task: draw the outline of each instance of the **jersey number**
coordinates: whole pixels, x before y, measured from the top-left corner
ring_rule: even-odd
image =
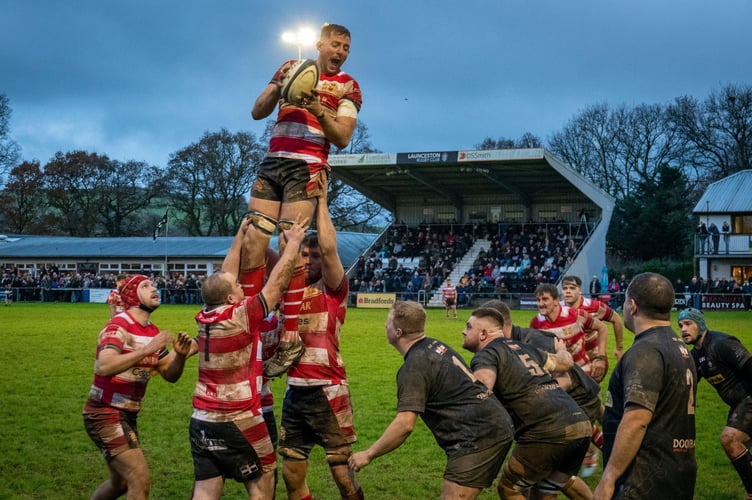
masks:
[[[536,376],[543,376],[544,372],[538,363],[530,358],[528,354],[520,353],[518,356],[522,363],[527,369],[531,375]]]
[[[690,369],[686,369],[686,382],[689,387],[688,405],[687,410],[688,415],[695,415],[695,407],[694,384],[695,380]]]
[[[454,356],[452,356],[452,361],[454,365],[458,367],[474,382],[477,380],[473,373],[468,369],[464,363]]]

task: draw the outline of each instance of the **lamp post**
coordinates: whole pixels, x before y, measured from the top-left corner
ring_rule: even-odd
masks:
[[[303,46],[312,46],[315,41],[315,32],[309,28],[304,27],[299,29],[295,32],[289,31],[282,33],[282,39],[284,42],[296,45],[298,49],[298,60],[302,60],[302,52]]]
[[[709,200],[706,200],[706,225],[709,225]]]

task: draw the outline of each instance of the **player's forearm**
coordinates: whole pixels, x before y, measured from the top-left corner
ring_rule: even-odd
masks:
[[[616,346],[614,347],[618,350],[623,350],[624,346],[623,341],[623,322],[617,312],[613,312],[613,327]]]
[[[269,83],[256,100],[253,106],[251,113],[253,119],[258,120],[266,118],[274,111],[281,96],[280,86],[275,83]]]
[[[549,359],[551,363],[549,372],[566,372],[572,368],[574,364],[573,358],[570,352],[565,349],[561,349],[552,354],[549,352]],[[546,363],[548,366],[549,362]]]
[[[181,376],[185,367],[186,356],[173,351],[167,358],[172,358],[169,362],[166,367],[161,373],[162,377],[169,382],[175,383]]]
[[[241,227],[236,234],[226,255],[222,267],[222,271],[235,274],[238,274],[240,266],[240,259],[244,235],[244,231],[241,224]]]
[[[327,110],[316,116],[327,139],[339,149],[344,149],[350,143],[354,130],[354,120],[351,118],[331,116]]]
[[[288,243],[285,247],[283,252],[279,260],[274,266],[261,292],[268,306],[272,309],[279,301],[283,290],[287,288],[296,265],[299,261],[299,243]]]
[[[608,330],[607,326],[603,323],[599,321],[597,325],[598,343],[598,354],[603,356],[607,355],[607,350]]]
[[[602,480],[608,481],[612,484],[623,474],[634,459],[642,443],[649,423],[652,418],[652,412],[644,408],[638,407],[626,411],[619,425],[612,451],[603,473]]]
[[[388,453],[401,446],[412,432],[414,427],[414,419],[406,418],[409,415],[402,415],[410,412],[400,412],[390,424],[379,439],[372,444],[366,451],[370,460]]]
[[[152,354],[145,346],[135,350],[124,354],[120,354],[111,349],[105,350],[95,362],[95,374],[106,377],[116,375],[135,366],[145,357]],[[104,355],[107,350],[112,351],[112,354]]]

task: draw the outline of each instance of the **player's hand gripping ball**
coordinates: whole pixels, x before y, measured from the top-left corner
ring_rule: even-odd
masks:
[[[281,93],[282,98],[294,105],[301,105],[306,94],[310,95],[318,83],[319,79],[319,70],[315,61],[310,59],[303,59],[292,65],[287,72],[282,82]]]

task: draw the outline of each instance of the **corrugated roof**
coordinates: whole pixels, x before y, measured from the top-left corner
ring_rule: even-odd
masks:
[[[696,214],[733,213],[752,212],[752,170],[746,169],[731,175],[725,178],[710,184],[692,211]]]
[[[63,259],[78,259],[89,261],[99,258],[116,259],[145,259],[164,258],[166,254],[171,259],[223,259],[231,244],[233,237],[161,237],[154,241],[151,237],[91,238],[16,235],[0,238],[0,260],[4,260],[37,258],[51,261]],[[338,234],[338,249],[343,265],[347,268],[356,261],[359,255],[375,241],[377,234],[342,232]],[[277,247],[277,238],[275,235],[270,243],[273,249]]]

